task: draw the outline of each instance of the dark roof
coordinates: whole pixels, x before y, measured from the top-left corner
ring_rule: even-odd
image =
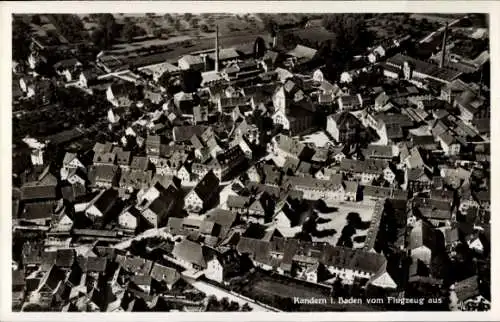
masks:
[[[97,197],[97,198],[94,203],[94,206],[103,213],[107,212],[117,200],[118,198],[118,191],[114,189],[108,189],[104,191]]]
[[[70,267],[73,263],[75,259],[75,253],[74,249],[58,249],[56,252],[56,256],[55,265],[59,267]]]
[[[479,288],[478,280],[478,276],[475,275],[473,276],[458,282],[455,285],[455,291],[459,301],[464,301],[466,300],[474,297],[480,295]]]
[[[359,270],[375,274],[385,267],[386,259],[382,254],[354,249],[339,247],[334,247],[329,245],[325,247],[320,259],[320,262],[325,265],[355,270]]]
[[[442,80],[446,82],[450,82],[457,78],[461,73],[461,72],[446,68],[442,68],[437,65],[432,64],[421,60],[416,59],[412,57],[400,54],[396,54],[396,55],[387,59],[387,64],[401,68],[402,68],[405,62],[407,62],[413,67],[415,71],[425,75],[427,75],[437,80]]]
[[[193,190],[201,200],[206,201],[215,193],[217,193],[217,189],[219,185],[219,180],[215,174],[211,171],[209,171],[193,189]]]
[[[179,142],[186,141],[190,140],[193,135],[202,135],[208,127],[207,126],[197,125],[190,125],[188,126],[175,126],[173,129],[173,137],[176,142]]]
[[[55,201],[46,201],[42,202],[37,202],[25,203],[21,214],[19,214],[19,218],[27,220],[46,219],[51,219],[54,209],[56,204]]]
[[[56,199],[56,193],[57,181],[56,177],[49,173],[48,172],[41,180],[28,182],[24,184],[21,188],[21,200],[27,201],[25,200],[46,199]]]
[[[88,178],[91,183],[94,184],[98,181],[101,181],[112,182],[115,177],[119,172],[119,167],[116,165],[109,165],[105,164],[107,165],[94,165],[90,166]]]
[[[71,202],[73,202],[79,198],[87,194],[86,187],[78,183],[71,185],[66,185],[61,187],[61,193],[63,198]]]

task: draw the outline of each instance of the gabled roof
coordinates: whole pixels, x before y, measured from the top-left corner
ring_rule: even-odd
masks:
[[[215,193],[217,192],[217,188],[219,185],[219,180],[215,174],[211,171],[209,171],[200,181],[194,188],[193,190],[201,200],[206,201]]]
[[[358,270],[374,274],[384,270],[387,262],[385,257],[381,254],[374,252],[360,250],[341,247],[334,247],[328,244],[321,255],[320,262],[325,265],[354,270]]]
[[[180,259],[184,260],[190,263],[195,264],[202,267],[206,267],[205,259],[203,253],[203,249],[201,245],[195,242],[191,241],[187,239],[183,239],[180,243],[176,243],[172,252],[173,256]]]
[[[161,265],[157,263],[155,263],[152,269],[150,274],[152,278],[160,282],[164,282],[168,285],[172,285],[176,283],[181,277],[179,273],[173,268]]]

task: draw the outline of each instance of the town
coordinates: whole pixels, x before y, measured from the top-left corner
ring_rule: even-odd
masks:
[[[190,14],[105,14],[15,14],[12,23],[12,310],[69,312],[342,311],[484,311],[490,310],[490,79],[488,14],[337,13],[325,14]]]

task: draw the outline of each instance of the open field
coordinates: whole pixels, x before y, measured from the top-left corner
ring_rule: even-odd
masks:
[[[327,242],[334,246],[336,245],[341,234],[342,230],[347,223],[347,217],[350,212],[358,213],[363,223],[370,222],[373,214],[374,204],[362,202],[364,203],[346,203],[335,205],[328,205],[337,209],[328,213],[318,212],[319,217],[323,219],[328,219],[329,221],[324,223],[318,224],[317,229],[320,231],[333,229],[337,232],[333,236],[329,236],[320,238],[312,236],[312,240],[315,242]],[[366,236],[368,229],[357,229],[355,234],[353,235],[354,247],[352,248],[361,248],[364,246],[364,242],[356,242],[356,237],[360,237],[362,240],[362,236]]]

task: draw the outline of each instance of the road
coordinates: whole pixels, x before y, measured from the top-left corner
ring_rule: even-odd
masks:
[[[223,289],[208,283],[199,280],[195,280],[184,276],[184,280],[192,286],[208,295],[212,295],[216,296],[218,300],[222,299],[223,297],[227,297],[229,301],[233,301],[237,302],[240,306],[246,303],[251,307],[253,311],[276,312],[280,310],[276,309],[272,309],[247,300],[242,297],[237,296]]]
[[[425,43],[430,41],[437,33],[443,32],[446,26],[442,26],[437,30],[431,33],[427,36],[421,40],[420,39],[419,44]],[[448,27],[450,27],[458,23],[463,19],[467,18],[467,16],[463,16],[463,17],[457,19],[453,21],[448,24]]]

